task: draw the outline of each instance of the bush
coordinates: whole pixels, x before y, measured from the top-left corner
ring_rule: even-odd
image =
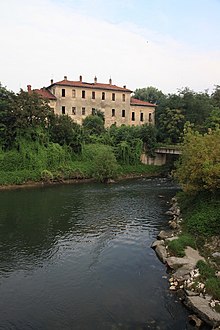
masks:
[[[84,158],[91,161],[91,171],[90,175],[94,178],[101,182],[105,182],[109,179],[113,179],[117,176],[119,167],[111,147],[110,146],[102,145],[96,144],[98,145],[88,145],[84,148],[83,153]]]

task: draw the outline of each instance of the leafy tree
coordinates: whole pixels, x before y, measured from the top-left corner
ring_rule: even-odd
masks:
[[[183,129],[185,121],[185,117],[180,109],[174,109],[166,108],[160,115],[159,119],[158,128],[158,136],[160,141],[168,143],[173,143],[175,144],[181,142]]]
[[[220,85],[216,85],[215,88],[214,92],[211,94],[211,99],[213,103],[214,106],[220,107]]]
[[[149,156],[153,157],[155,153],[154,153],[157,143],[157,138],[156,140],[157,135],[157,131],[155,127],[156,126],[145,124],[141,126],[140,127],[140,134],[139,136],[141,140],[142,140],[147,153]]]
[[[203,135],[189,128],[184,137],[184,140],[182,148],[182,154],[178,163],[176,171],[174,175],[177,179],[181,185],[184,191],[191,192],[197,192],[205,190],[211,191],[215,191],[220,189],[220,148],[218,147],[220,144],[220,131],[219,129],[212,131],[210,130],[208,134],[207,133]]]
[[[109,180],[110,179],[114,179],[117,175],[119,167],[113,151],[111,147],[106,145],[96,144],[89,144],[91,145],[86,145],[83,149],[83,155],[91,164],[92,165],[91,176],[101,182],[105,182]]]
[[[9,91],[4,87],[3,87],[0,82],[0,143],[4,149],[6,149],[11,147],[16,137],[16,115],[14,109],[14,101],[16,96],[13,92]]]
[[[206,128],[209,128],[214,129],[218,127],[220,127],[220,108],[218,107],[214,107],[212,111],[210,113],[206,120],[205,124]]]
[[[84,131],[86,135],[90,135],[95,134],[93,135],[98,135],[102,134],[105,130],[104,125],[104,121],[101,115],[89,115],[84,119],[82,124]]]
[[[136,89],[134,92],[134,97],[143,101],[146,101],[155,104],[159,104],[164,101],[166,97],[164,93],[163,95],[163,92],[154,87],[150,86],[146,88]]]
[[[81,152],[82,138],[81,128],[78,124],[74,123],[72,119],[67,115],[60,115],[62,116],[55,115],[51,121],[51,125],[49,129],[51,142],[58,143],[61,145],[65,145],[70,146],[73,151],[77,153]]]

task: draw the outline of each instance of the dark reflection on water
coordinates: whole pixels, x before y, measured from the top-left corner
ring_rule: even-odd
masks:
[[[167,201],[176,193],[176,188],[170,181],[159,179],[141,179],[121,182],[113,185],[86,184],[64,185],[39,189],[30,189],[0,192],[0,329],[113,329],[191,329],[187,322],[187,312],[169,291],[167,280],[162,277],[166,275],[166,269],[157,259],[150,247],[159,230],[166,227],[167,220],[163,213],[167,208]]]

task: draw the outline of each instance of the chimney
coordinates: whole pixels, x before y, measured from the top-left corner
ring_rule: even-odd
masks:
[[[124,85],[123,88],[126,89],[126,85]]]
[[[97,82],[97,77],[95,75],[94,80],[95,85]]]
[[[27,85],[27,90],[29,94],[31,91],[31,85]]]
[[[109,82],[109,84],[112,85],[112,79],[110,77]]]
[[[81,83],[82,81],[82,76],[80,74],[79,79]]]
[[[51,86],[53,83],[53,79],[51,79]]]
[[[67,80],[67,76],[64,76],[64,80]]]

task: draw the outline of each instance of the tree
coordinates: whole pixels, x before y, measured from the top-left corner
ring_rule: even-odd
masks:
[[[3,87],[0,82],[0,143],[4,149],[6,149],[10,148],[13,144],[15,140],[16,136],[16,115],[14,109],[15,95],[13,92],[9,91],[4,87]]]
[[[84,119],[82,124],[84,131],[87,135],[93,135],[91,134],[99,135],[105,131],[104,125],[104,121],[101,115],[89,115]]]
[[[218,107],[214,107],[212,111],[210,113],[205,122],[206,129],[207,128],[209,128],[214,129],[220,127],[220,108]]]
[[[82,138],[81,128],[78,124],[74,123],[72,119],[67,115],[63,115],[59,116],[58,115],[54,115],[52,120],[51,121],[51,125],[49,129],[50,134],[50,138],[53,142],[58,143],[61,145],[66,145],[70,147],[74,152],[79,153],[81,152]]]
[[[175,172],[174,175],[177,179],[182,187],[184,191],[192,193],[193,192],[197,192],[205,190],[211,191],[215,191],[220,189],[220,148],[218,147],[220,144],[220,130],[218,129],[209,132],[203,135],[189,128],[186,133],[184,137],[184,141],[181,149],[182,153]]]
[[[176,144],[177,143],[181,142],[182,138],[183,129],[185,121],[185,117],[180,109],[175,109],[165,108],[165,109],[160,115],[158,121],[158,137],[161,142],[172,143]]]
[[[145,124],[140,127],[140,138],[143,142],[144,146],[146,149],[148,155],[152,157],[155,155],[155,150],[157,142],[156,138],[157,134],[157,132],[156,128],[152,125]]]
[[[155,104],[159,104],[165,100],[166,98],[165,94],[163,94],[163,92],[152,86],[150,86],[146,88],[136,89],[134,92],[134,98],[140,99],[140,100],[149,102]]]

